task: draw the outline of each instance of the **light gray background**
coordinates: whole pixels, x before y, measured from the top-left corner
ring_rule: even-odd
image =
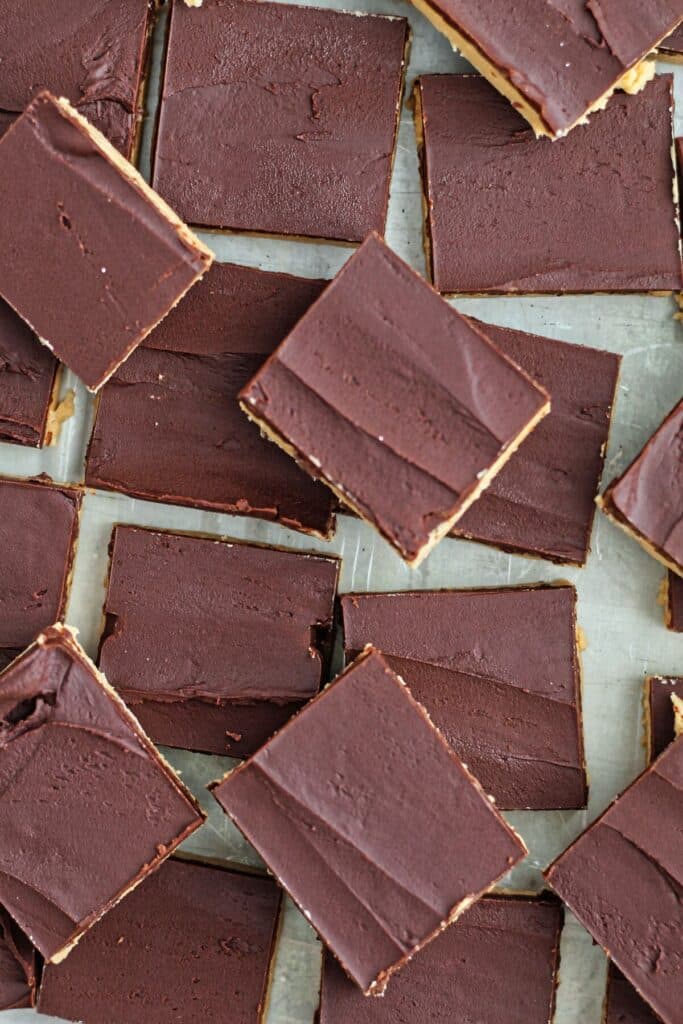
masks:
[[[683,638],[665,630],[656,598],[664,569],[600,515],[596,517],[591,556],[585,569],[566,569],[463,541],[444,540],[418,570],[409,570],[369,526],[341,516],[336,537],[329,545],[260,521],[160,505],[102,492],[86,496],[68,616],[91,655],[96,652],[107,569],[107,547],[113,525],[120,522],[211,533],[342,555],[341,591],[501,585],[564,578],[573,581],[579,592],[579,620],[589,644],[583,657],[586,748],[591,781],[589,812],[523,812],[506,815],[523,834],[531,851],[528,860],[514,872],[509,884],[519,888],[539,888],[541,868],[568,844],[642,768],[641,689],[645,674],[683,674]],[[464,299],[454,303],[460,310],[494,322],[623,353],[624,360],[605,472],[606,482],[626,465],[683,392],[683,326],[674,321],[675,303],[666,297],[565,297]],[[279,945],[267,1024],[311,1024],[316,1006],[321,949],[307,922],[288,904]],[[605,983],[605,958],[569,915],[562,942],[562,962],[556,1024],[599,1024]],[[352,252],[351,248],[204,233],[218,259],[314,277],[332,277]],[[68,422],[56,447],[40,452],[0,443],[0,474],[27,476],[47,471],[58,481],[81,481],[93,401],[68,372],[63,386],[76,388],[76,416]],[[387,241],[422,274],[420,186],[412,115],[403,109],[392,188]],[[202,787],[230,767],[230,760],[167,750],[170,759],[209,810],[209,822],[186,843],[188,851],[255,864],[258,859]],[[360,0],[355,9],[408,16],[413,32],[408,88],[418,73],[468,70],[468,66],[414,8],[397,0]],[[148,169],[163,23],[158,26],[141,167]],[[37,1019],[34,1011],[13,1011],[3,1015],[3,1024],[30,1024]],[[674,71],[681,106],[680,129],[683,133],[683,69],[660,63],[659,71]],[[331,0],[326,6],[343,9],[349,5]],[[224,1020],[230,1024],[229,1003]]]

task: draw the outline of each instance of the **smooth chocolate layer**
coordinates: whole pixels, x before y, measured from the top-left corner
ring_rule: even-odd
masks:
[[[318,1024],[401,1024],[471,1022],[479,1024],[549,1024],[553,1014],[563,913],[558,900],[515,897],[485,897],[475,904],[459,922],[419,955],[392,981],[381,1000],[366,999],[329,954],[325,957]]]
[[[310,703],[250,759],[213,788],[214,796],[260,853],[270,870],[301,908],[353,980],[368,994],[381,993],[390,975],[520,859],[524,848],[425,714],[379,653],[368,649],[332,685]]]
[[[620,355],[487,324],[479,325],[486,335],[550,394],[551,411],[493,480],[488,488],[458,522],[452,532],[505,550],[543,557],[561,563],[585,564],[589,552],[596,497],[604,460],[621,359]]]
[[[661,74],[636,96],[616,95],[605,110],[593,115],[590,124],[558,141],[538,140],[520,115],[481,76],[461,75],[422,76],[417,85],[417,130],[424,139],[422,158],[427,207],[428,260],[434,284],[443,293],[550,293],[679,291],[682,286],[679,234],[672,157],[672,77]]]
[[[612,963],[608,971],[608,983],[603,1024],[658,1024],[659,1019],[639,995],[630,983]]]
[[[32,946],[7,913],[0,906],[0,1011],[5,1010],[27,1008],[34,1005],[36,984],[35,955]]]
[[[39,482],[0,479],[0,550],[2,554],[2,573],[0,581],[0,669],[34,639],[39,632],[63,617],[67,600],[69,580],[77,537],[82,495],[81,490]]]
[[[401,100],[408,33],[407,19],[344,13],[319,8],[242,0],[205,0],[200,11],[191,11],[179,0],[174,0],[154,158],[153,185],[188,222],[202,226],[360,242],[371,229],[383,233],[386,220],[391,170]],[[204,145],[208,131],[213,145]]]
[[[114,530],[110,578],[105,606],[106,628],[100,650],[100,668],[132,709],[154,742],[210,753],[237,756],[250,755],[306,701],[316,693],[326,675],[339,564],[336,559],[224,541],[119,526]]]
[[[29,3],[18,3],[14,0],[0,0],[0,23],[3,27],[0,42],[0,135],[8,128],[37,94],[46,89],[66,98],[105,135],[125,157],[130,158],[134,151],[138,125],[142,117],[141,92],[154,4],[151,0],[33,0]]]
[[[648,761],[658,757],[675,738],[675,721],[674,710],[671,697],[675,695],[683,699],[683,677],[666,677],[657,676],[646,679],[646,733],[648,756]]]
[[[38,1012],[90,1024],[166,1024],[171,1020],[184,1022],[257,1024],[261,1017],[281,894],[272,880],[236,874],[221,868],[172,859],[92,928],[61,966],[47,965],[40,987]]]
[[[508,359],[481,332],[446,303],[374,234],[361,246],[240,395],[246,413],[260,424],[313,475],[329,484],[346,504],[377,528],[407,562],[416,564],[449,529],[521,440],[548,410],[547,395]]]
[[[677,0],[593,0],[479,0],[475,5],[465,0],[415,0],[416,6],[435,22],[463,53],[527,118],[537,133],[560,137],[582,121],[596,107],[600,107],[615,87],[638,88],[638,64],[681,20],[683,13]]]
[[[40,343],[28,326],[7,304],[0,299],[0,440],[29,446],[38,447],[44,443],[49,409],[54,389],[58,363],[47,348]]]
[[[665,39],[661,43],[658,50],[660,57],[670,57],[673,59],[683,59],[683,25],[682,25]]]
[[[102,391],[86,464],[86,484],[125,492],[139,497],[270,519],[295,528],[329,537],[334,528],[333,497],[327,488],[312,479],[243,417],[236,396],[323,289],[326,283],[225,264],[216,264],[116,373]]]
[[[499,807],[507,809],[577,808],[587,805],[587,783],[583,756],[580,676],[576,636],[576,593],[572,585],[460,591],[417,591],[388,594],[353,594],[342,597],[345,650],[352,657],[370,643],[382,651],[390,666],[406,681],[414,697],[426,707],[431,719]]]
[[[679,574],[683,575],[683,399],[667,416],[639,454],[622,475],[611,482],[601,500],[602,510],[644,546],[648,552]]]
[[[667,627],[674,631],[683,632],[683,577],[669,570],[666,582],[666,592],[665,619]]]
[[[683,795],[683,738],[671,745],[546,872],[546,879],[665,1024],[678,1024],[683,993],[683,978],[680,967],[683,950],[683,847],[680,818]]]
[[[134,719],[95,670],[69,630],[55,625],[44,632],[32,646],[0,676],[0,855],[0,901],[47,961],[60,961],[80,935],[140,881],[150,874],[203,820],[199,807],[158,753]]]
[[[0,249],[12,257],[3,261],[0,273],[0,293],[62,361],[95,391],[209,266],[212,256],[150,189],[132,167],[64,101],[42,92],[0,140],[0,178],[4,184],[0,205]]]

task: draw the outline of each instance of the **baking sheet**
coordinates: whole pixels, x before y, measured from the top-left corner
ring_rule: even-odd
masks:
[[[508,883],[515,888],[536,889],[542,884],[540,870],[577,835],[644,766],[641,727],[641,687],[645,674],[683,674],[683,636],[666,631],[656,597],[665,570],[601,515],[596,516],[590,559],[585,569],[564,568],[463,541],[446,539],[417,570],[410,570],[369,527],[357,520],[339,516],[336,538],[327,544],[261,521],[162,505],[101,492],[86,495],[72,592],[66,615],[91,655],[96,653],[104,596],[108,543],[113,525],[121,522],[181,530],[193,530],[297,548],[337,553],[343,557],[340,591],[396,590],[498,585],[567,579],[575,584],[579,593],[578,617],[589,645],[583,656],[585,734],[591,789],[588,812],[518,812],[505,815],[523,835],[531,851],[527,861],[513,872]],[[649,297],[574,297],[469,299],[453,302],[462,311],[493,322],[622,353],[624,360],[605,472],[607,481],[627,464],[683,392],[683,326],[675,321],[673,299]],[[288,903],[279,942],[267,1024],[312,1024],[317,1004],[321,948],[306,920]],[[555,1024],[599,1024],[604,993],[606,958],[569,914],[562,942],[562,966]],[[331,277],[352,253],[348,247],[202,233],[218,259],[314,277]],[[0,443],[0,474],[26,476],[47,472],[57,481],[82,481],[84,455],[92,419],[92,399],[68,371],[61,387],[76,390],[76,414],[66,425],[57,446],[40,452]],[[165,750],[169,758],[201,800],[210,818],[185,845],[187,852],[257,866],[261,862],[202,787],[233,764],[229,759]],[[403,258],[424,274],[420,188],[412,115],[403,109],[392,186],[387,240]],[[448,44],[412,7],[397,0],[359,0],[354,9],[408,16],[413,32],[408,88],[417,74],[469,70]],[[157,29],[141,165],[146,172],[159,72],[163,18]],[[679,129],[683,134],[683,68],[661,63],[658,70],[674,72],[680,107]],[[10,1011],[3,1016],[3,1024],[31,1024],[38,1018],[34,1011]],[[323,2],[324,6],[348,10],[348,2]]]

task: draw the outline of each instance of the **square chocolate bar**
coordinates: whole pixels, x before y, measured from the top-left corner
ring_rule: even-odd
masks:
[[[0,902],[48,962],[61,962],[85,931],[164,861],[177,845],[200,826],[203,819],[199,806],[161,757],[130,712],[91,663],[68,628],[57,625],[49,628],[0,677]]]
[[[105,607],[105,630],[100,649],[99,666],[155,742],[201,752],[241,757],[254,753],[287,719],[318,691],[327,674],[339,561],[332,558],[221,540],[118,526],[113,534],[111,567]]]
[[[409,34],[407,19],[251,0],[205,0],[199,11],[173,0],[153,168],[153,185],[185,220],[198,226],[360,243],[370,230],[384,231],[393,158],[400,111]]]
[[[345,504],[376,528],[410,565],[418,564],[458,520],[550,408],[547,394],[497,348],[479,328],[461,316],[375,235],[370,236],[239,395],[245,413],[316,478],[323,480]]]
[[[0,269],[0,294],[30,326],[44,344],[93,390],[97,390],[211,264],[212,254],[149,187],[135,169],[67,101],[41,92],[0,140],[0,179],[4,183],[0,203],[0,249],[8,255]]]
[[[391,975],[462,913],[522,858],[526,849],[431,722],[427,714],[379,653],[368,647],[339,678],[310,703],[250,759],[213,787],[214,796],[262,857],[273,874],[293,898],[354,981],[367,994],[381,994]]]

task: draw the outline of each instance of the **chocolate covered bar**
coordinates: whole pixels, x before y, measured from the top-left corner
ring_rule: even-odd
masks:
[[[429,75],[419,78],[415,92],[416,128],[420,145],[425,203],[425,246],[430,276],[439,292],[450,294],[515,294],[679,292],[683,286],[673,160],[672,75],[658,75],[638,96],[616,95],[606,109],[594,115],[590,124],[556,143],[536,138],[521,116],[479,75]]]
[[[525,853],[524,845],[502,818],[404,685],[380,654],[369,647],[330,685],[251,758],[213,787],[213,794],[305,914],[354,981],[367,994],[380,994],[393,974],[506,873]]]
[[[113,534],[111,567],[105,607],[106,626],[100,649],[99,666],[155,742],[196,751],[241,757],[251,754],[318,690],[326,675],[331,643],[333,608],[340,562],[336,559],[214,539],[118,526]]]
[[[147,185],[134,168],[67,101],[41,92],[0,140],[0,178],[4,183],[0,204],[0,248],[13,256],[0,267],[0,294],[31,327],[43,343],[93,390],[97,390],[211,264],[212,254]]]
[[[630,983],[612,963],[608,969],[608,983],[604,1009],[603,1024],[658,1024],[659,1019],[644,1001]]]
[[[55,485],[50,482],[13,480],[0,478],[0,549],[2,561],[2,574],[0,580],[0,670],[4,667],[44,629],[64,616],[77,538],[82,497],[81,489]]]
[[[576,594],[572,585],[452,591],[419,591],[379,594],[347,594],[342,599],[345,651],[352,658],[369,643],[378,648],[424,707],[451,746],[502,809],[576,808],[586,806],[587,784],[582,738],[580,669],[576,633]],[[538,631],[538,622],[543,622],[542,637]]]
[[[654,63],[643,60],[683,19],[679,0],[606,0],[571,0],[561,3],[545,0],[479,0],[476,5],[464,0],[411,0],[418,8],[529,123],[537,136],[562,137],[577,125],[584,125],[589,116],[604,107],[616,89],[636,93],[654,74]]]
[[[49,628],[0,675],[0,774],[4,782],[0,794],[0,902],[47,961],[60,962],[84,933],[132,889],[156,869],[181,841],[197,829],[204,819],[198,805],[164,761],[120,699],[93,666],[68,628],[56,625]]]
[[[609,518],[643,546],[648,553],[679,575],[683,574],[683,399],[669,413],[638,455],[622,474],[610,483],[599,501],[599,505]]]
[[[675,738],[676,719],[672,697],[677,697],[683,701],[683,677],[652,676],[647,678],[645,689],[645,732],[648,762],[652,761],[662,753]]]
[[[173,0],[153,168],[153,185],[185,220],[198,226],[359,243],[371,229],[383,233],[387,214],[390,177],[399,118],[408,39],[407,19],[250,0],[205,0],[199,12]],[[205,145],[208,131],[213,144]]]
[[[457,313],[375,235],[368,238],[240,394],[243,410],[276,442],[315,477],[324,481],[344,503],[374,526],[408,563],[416,566],[457,521],[550,408],[547,394],[495,347],[482,331]]]
[[[61,966],[47,965],[41,981],[38,1012],[90,1024],[167,1024],[170,1014],[179,1022],[201,1021],[208,1024],[229,1020],[246,1024],[259,1024],[263,1019],[266,987],[281,895],[273,880],[237,874],[222,868],[172,858],[93,927]]]
[[[0,440],[33,447],[38,447],[51,441],[55,430],[49,421],[50,407],[56,390],[58,365],[57,361],[47,348],[41,344],[24,321],[0,298]]]
[[[488,324],[479,324],[488,337],[548,392],[551,400],[550,412],[491,482],[488,488],[456,524],[451,533],[492,545],[506,551],[540,557],[564,564],[584,565],[589,553],[595,503],[606,449],[621,360],[620,355]]]
[[[32,946],[8,914],[0,906],[0,1011],[27,1008],[34,1006],[36,985],[36,972],[35,953]]]
[[[662,602],[664,609],[665,624],[670,629],[677,632],[683,632],[683,577],[669,570],[663,582],[662,593]]]
[[[101,392],[86,464],[86,485],[116,490],[138,497],[219,511],[256,516],[327,538],[334,530],[334,497],[324,485],[315,482],[284,453],[268,442],[247,422],[237,403],[237,394],[322,291],[326,283],[226,264],[214,264],[205,276],[116,372]]]

